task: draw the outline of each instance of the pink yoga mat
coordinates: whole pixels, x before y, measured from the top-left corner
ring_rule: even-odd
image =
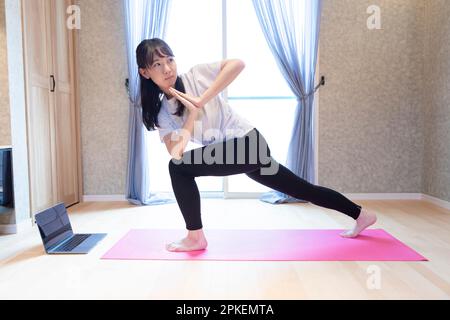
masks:
[[[170,252],[165,249],[165,244],[182,238],[186,235],[186,230],[132,229],[101,258],[104,259],[141,260],[213,260],[252,261],[428,261],[422,256],[383,230],[379,229],[371,229],[363,231],[357,238],[350,239],[342,238],[339,234],[344,230],[216,230],[212,229],[204,231],[208,241],[208,246],[206,250],[190,252]]]

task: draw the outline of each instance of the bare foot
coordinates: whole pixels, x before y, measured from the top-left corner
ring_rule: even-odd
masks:
[[[206,249],[207,245],[207,241],[204,235],[202,230],[189,231],[187,237],[175,242],[166,245],[166,250],[173,252],[184,252],[202,250]]]
[[[364,230],[375,223],[377,220],[377,218],[375,214],[364,209],[361,210],[360,216],[356,219],[356,223],[355,227],[351,230],[349,230],[340,234],[343,237],[348,238],[352,238],[356,237]]]

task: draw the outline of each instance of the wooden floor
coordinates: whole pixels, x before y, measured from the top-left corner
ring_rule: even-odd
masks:
[[[261,299],[450,299],[450,211],[423,201],[390,201],[356,201],[362,206],[375,211],[380,219],[374,228],[382,228],[429,259],[428,262],[247,262],[226,261],[132,261],[100,260],[102,255],[131,228],[183,228],[184,223],[176,204],[140,207],[131,205],[126,202],[94,203],[82,203],[69,209],[72,225],[76,233],[91,232],[104,232],[109,234],[90,254],[81,256],[67,255],[50,256],[44,253],[38,231],[34,228],[22,234],[0,237],[0,299],[236,299],[240,300]],[[277,228],[298,229],[334,229],[351,227],[354,223],[351,219],[335,211],[308,204],[271,205],[257,200],[236,200],[202,199],[204,226],[209,229],[273,229]],[[367,285],[374,266],[380,273],[379,289]]]

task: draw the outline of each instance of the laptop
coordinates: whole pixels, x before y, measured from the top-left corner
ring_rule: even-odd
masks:
[[[70,223],[67,211],[63,202],[55,206],[40,212],[35,215],[35,220],[37,225],[47,254],[86,254],[101,240],[107,235],[103,233],[91,234],[74,234]]]

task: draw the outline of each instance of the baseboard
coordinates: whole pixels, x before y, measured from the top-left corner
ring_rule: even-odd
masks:
[[[15,224],[1,224],[0,227],[0,235],[4,235],[15,234],[17,233],[17,225]]]
[[[225,195],[224,194],[224,199],[258,199],[261,197],[263,193],[259,192],[230,192]]]
[[[83,195],[83,202],[116,202],[127,201],[126,196],[124,195]]]
[[[419,193],[346,193],[343,195],[352,200],[423,200],[429,202],[446,209],[450,209],[450,202],[427,195]],[[127,201],[126,196],[124,195],[83,195],[83,202],[104,202]],[[259,193],[231,193],[226,196],[226,199],[259,199],[263,193]],[[202,193],[202,198],[218,198],[219,192],[215,192],[213,193]]]
[[[83,202],[117,202],[128,201],[125,195],[84,195],[83,198]],[[202,198],[219,198],[224,194],[221,192],[206,192],[201,194]],[[165,195],[166,195],[171,198],[172,193],[162,192],[158,194]],[[176,199],[173,197],[172,195],[173,199]]]
[[[344,194],[347,198],[354,200],[422,200],[422,194],[418,193],[406,193],[386,194],[364,193],[358,194]],[[127,201],[125,195],[83,195],[83,202],[102,202]],[[234,192],[226,194],[225,199],[258,199],[265,193],[261,192]],[[202,192],[201,194],[202,198],[219,198],[224,193],[218,192]]]
[[[32,221],[31,219],[27,219],[22,221],[17,224],[14,224],[0,225],[0,234],[3,235],[15,234],[19,233],[23,233],[32,229],[33,225]]]
[[[434,204],[440,207],[450,210],[450,202],[431,196],[423,194],[422,195],[422,199],[426,201]]]
[[[421,193],[345,193],[344,195],[348,198],[352,200],[422,200],[423,198]]]

